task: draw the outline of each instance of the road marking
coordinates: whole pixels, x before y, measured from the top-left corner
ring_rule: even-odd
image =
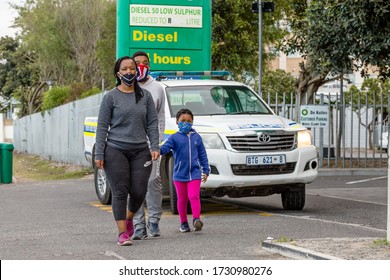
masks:
[[[208,202],[202,204],[202,211],[201,215],[204,216],[227,215],[235,214],[236,215],[241,215],[245,214],[246,215],[250,214],[263,216],[264,217],[269,217],[273,215],[265,212],[258,212],[260,211],[237,206],[232,204],[223,204],[212,202],[206,201]],[[106,212],[112,213],[112,205],[104,205],[97,201],[92,201],[94,202],[89,202],[89,206],[90,205]],[[169,211],[163,211],[163,217],[169,218],[172,217],[176,217],[178,216],[173,214]],[[145,209],[145,214],[147,214],[147,209]]]
[[[381,229],[375,228],[358,224],[345,223],[341,222],[325,220],[324,219],[312,218],[309,216],[298,216],[283,214],[273,214],[276,216],[291,217],[299,219],[315,221],[319,221],[320,222],[334,224],[348,226],[365,229],[371,230],[383,233],[385,233],[388,231]]]
[[[384,179],[388,177],[386,176],[381,176],[383,177],[378,177],[374,178],[361,180],[348,182],[346,183],[347,185],[352,184],[354,184],[366,182],[377,180]]]
[[[90,202],[89,205],[96,207],[102,210],[107,212],[112,213],[112,206],[110,205],[104,205],[97,201],[92,201],[94,202]]]
[[[385,203],[374,202],[361,200],[348,198],[345,198],[337,196],[324,195],[320,194],[306,193],[309,195],[315,196],[319,196],[323,197],[339,199],[351,201],[358,202],[366,203],[371,204],[385,206],[387,206],[387,204]]]
[[[112,256],[120,260],[127,260],[127,259],[119,255],[114,252],[110,251],[106,251],[105,254],[105,255],[110,257]]]
[[[260,212],[259,215],[261,216],[268,217],[273,216],[273,214],[265,212]]]

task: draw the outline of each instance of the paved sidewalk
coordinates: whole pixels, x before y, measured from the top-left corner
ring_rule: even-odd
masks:
[[[295,259],[324,260],[338,260],[342,259],[353,260],[390,260],[390,245],[383,244],[385,240],[376,238],[321,238],[317,239],[308,239],[294,240],[287,242],[280,242],[273,240],[266,240],[262,242],[262,249]],[[389,172],[389,168],[319,168],[319,176],[388,176]]]
[[[286,242],[279,242],[275,240],[267,240],[262,242],[262,248],[271,252],[276,253],[295,259],[324,260],[338,260],[342,259],[349,260],[390,260],[390,245],[386,244],[384,239],[374,238],[319,238],[317,239],[308,239],[294,240]]]
[[[387,176],[389,171],[388,172],[388,168],[320,168],[318,172],[319,172],[319,176],[336,176],[334,175],[341,176]]]

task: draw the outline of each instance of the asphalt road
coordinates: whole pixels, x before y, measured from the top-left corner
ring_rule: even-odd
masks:
[[[276,239],[285,238],[365,237],[386,238],[387,187],[387,178],[362,176],[351,177],[321,177],[314,183],[308,185],[306,206],[303,211],[284,211],[281,205],[280,196],[260,197],[234,199],[222,198],[202,201],[202,219],[205,224],[203,231],[184,234],[178,231],[179,217],[168,212],[168,205],[164,202],[164,212],[160,225],[163,237],[136,241],[129,247],[120,247],[116,245],[116,226],[109,207],[104,207],[98,203],[94,191],[92,179],[71,180],[0,185],[0,196],[2,200],[0,207],[0,259],[94,259],[140,259],[151,260],[196,259],[237,260],[252,259],[285,259],[287,258],[261,249],[261,241],[271,237]]]

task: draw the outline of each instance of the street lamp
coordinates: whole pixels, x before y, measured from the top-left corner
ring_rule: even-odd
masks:
[[[267,12],[273,12],[274,10],[274,3],[272,2],[262,2],[261,0],[257,0],[257,1],[252,3],[252,12],[260,14],[259,15],[259,65],[259,94],[261,98],[262,96],[262,92],[261,88],[262,82],[262,13]],[[262,10],[261,11],[261,12],[258,11]]]
[[[54,84],[54,82],[58,79],[51,78],[48,78],[41,80],[46,83],[49,87],[49,91],[51,89]]]

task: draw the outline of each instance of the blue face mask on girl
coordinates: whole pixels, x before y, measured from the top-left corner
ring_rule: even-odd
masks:
[[[192,127],[192,123],[186,122],[178,122],[178,127],[179,131],[186,134],[189,133]]]

